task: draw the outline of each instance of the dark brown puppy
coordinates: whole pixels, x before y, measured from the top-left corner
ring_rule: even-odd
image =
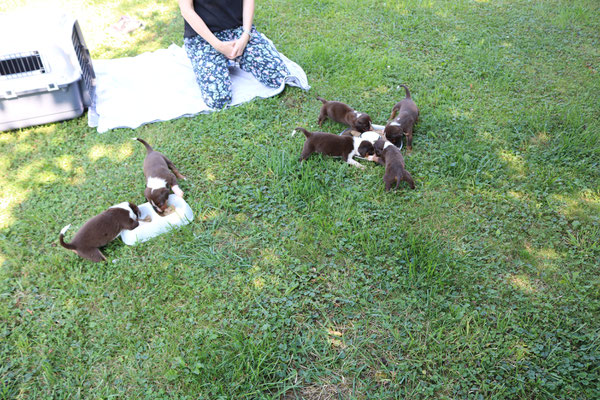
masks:
[[[143,194],[158,214],[162,215],[168,206],[167,201],[171,189],[178,196],[183,197],[183,192],[177,184],[177,178],[186,179],[177,169],[171,161],[161,153],[152,149],[152,148],[145,140],[138,138],[132,138],[145,145],[147,152],[143,167],[146,180],[146,188]]]
[[[318,120],[318,124],[320,127],[327,117],[337,122],[344,124],[361,133],[372,130],[372,122],[370,116],[365,113],[361,113],[353,109],[349,106],[343,103],[335,101],[329,101],[317,96],[317,99],[323,103]]]
[[[294,131],[302,131],[306,137],[302,152],[299,161],[305,160],[313,153],[321,153],[329,156],[340,157],[346,162],[359,168],[366,168],[352,158],[357,155],[364,157],[375,154],[373,144],[357,137],[337,135],[329,133],[319,132],[310,132],[303,128],[299,127]]]
[[[377,162],[385,166],[385,172],[383,178],[385,185],[385,190],[389,191],[394,183],[395,181],[395,189],[398,188],[400,181],[406,181],[409,185],[411,189],[415,189],[415,185],[411,176],[405,168],[405,163],[400,150],[390,142],[382,138],[373,143],[376,155],[379,159]]]
[[[419,111],[415,103],[412,99],[408,87],[405,85],[400,85],[405,89],[406,97],[393,107],[390,119],[393,120],[385,126],[384,133],[385,137],[396,146],[400,146],[403,137],[406,137],[406,143],[408,150],[412,150],[413,128],[418,119]]]
[[[114,206],[90,219],[79,229],[70,243],[64,242],[64,235],[71,225],[67,225],[60,231],[59,238],[60,244],[65,248],[73,251],[81,257],[95,262],[106,261],[106,257],[102,253],[99,248],[107,244],[118,236],[122,230],[131,230],[136,228],[139,224],[138,220],[141,216],[139,208],[133,204],[128,202],[124,202]]]

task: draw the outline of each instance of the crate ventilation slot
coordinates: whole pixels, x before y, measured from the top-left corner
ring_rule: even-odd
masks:
[[[39,52],[34,51],[32,52],[26,52],[0,56],[0,76],[5,79],[21,78],[22,77],[46,73],[46,69],[43,63]]]
[[[88,106],[95,100],[95,81],[96,77],[92,66],[91,57],[89,52],[82,42],[82,35],[77,22],[76,22],[73,28],[72,35],[71,37],[74,48],[81,70],[83,81],[88,93],[84,94],[84,103]]]

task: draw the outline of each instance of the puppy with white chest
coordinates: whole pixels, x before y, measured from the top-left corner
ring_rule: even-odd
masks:
[[[110,208],[88,220],[77,232],[70,243],[64,242],[64,235],[71,225],[67,225],[60,231],[59,238],[59,243],[65,248],[73,251],[81,257],[96,262],[106,261],[106,257],[102,253],[99,248],[104,246],[114,239],[124,230],[133,230],[139,226],[138,220],[141,216],[139,208],[131,202],[123,202]]]
[[[365,113],[360,113],[344,103],[335,101],[329,101],[317,96],[317,99],[323,103],[318,120],[319,128],[328,117],[334,121],[347,125],[352,129],[361,133],[372,130],[372,121],[369,115]]]
[[[305,160],[313,153],[321,153],[329,156],[340,157],[346,162],[359,168],[366,168],[352,158],[355,156],[360,156],[365,158],[376,153],[372,143],[359,137],[345,136],[322,132],[311,132],[301,127],[297,127],[294,132],[298,131],[302,131],[306,137],[302,152],[299,161]]]
[[[389,191],[395,182],[395,189],[397,189],[401,181],[404,181],[408,183],[411,189],[415,189],[415,184],[410,174],[405,168],[405,162],[400,150],[394,145],[391,142],[381,138],[374,143],[374,148],[376,155],[376,159],[372,159],[385,167],[385,172],[383,178],[385,185],[385,190]]]
[[[406,97],[394,105],[390,118],[392,121],[387,124],[384,129],[384,134],[386,138],[396,146],[400,146],[403,137],[406,137],[406,143],[408,151],[412,150],[413,128],[418,119],[419,111],[414,101],[412,100],[410,92],[406,85],[401,85],[405,90]]]
[[[143,168],[146,179],[146,188],[144,192],[145,197],[159,215],[162,215],[168,207],[167,200],[171,190],[178,196],[183,198],[184,194],[177,184],[177,178],[182,179],[186,179],[178,170],[172,162],[160,152],[156,151],[145,141],[139,138],[133,138],[133,140],[137,140],[145,146],[147,153],[144,162]]]

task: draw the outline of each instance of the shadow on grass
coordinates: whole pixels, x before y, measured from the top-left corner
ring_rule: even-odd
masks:
[[[78,10],[81,28],[84,36],[92,54],[93,59],[107,59],[136,56],[144,52],[165,48],[174,43],[181,45],[183,38],[183,18],[180,13],[177,2],[162,3],[158,2],[146,4],[137,0],[129,0],[116,3],[103,0],[98,0],[91,5],[85,4]],[[112,29],[124,15],[142,23],[144,25],[128,33]],[[99,8],[103,10],[99,15]]]
[[[10,195],[6,202],[3,218],[3,231],[20,245],[7,250],[8,262],[13,266],[22,265],[24,253],[18,258],[11,257],[26,249],[30,261],[49,252],[56,244],[57,234],[48,235],[48,229],[61,230],[58,225],[73,222],[78,225],[117,202],[113,196],[127,197],[124,185],[116,176],[109,173],[116,166],[123,168],[131,154],[131,147],[105,144],[91,144],[84,138],[88,132],[85,117],[74,122],[62,123],[2,133],[1,140],[7,168],[3,179]],[[136,193],[131,200],[140,196]]]

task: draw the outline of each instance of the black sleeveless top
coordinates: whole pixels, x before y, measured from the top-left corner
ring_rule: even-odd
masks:
[[[196,12],[203,20],[209,29],[214,33],[222,30],[235,28],[243,25],[243,0],[193,0],[193,5]],[[185,20],[185,26],[184,37],[192,37],[198,34]]]

